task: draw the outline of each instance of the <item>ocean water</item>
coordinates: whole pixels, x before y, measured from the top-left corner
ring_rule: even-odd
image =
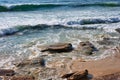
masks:
[[[79,42],[84,41],[88,41],[88,40],[93,43],[96,47],[100,48],[102,45],[97,44],[96,41],[102,40],[100,36],[116,38],[120,36],[119,35],[115,30],[115,29],[120,27],[120,0],[0,0],[0,60],[4,60],[5,58],[5,62],[4,62],[0,61],[0,66],[1,66],[6,62],[9,61],[13,60],[16,58],[21,58],[30,56],[33,51],[40,54],[38,49],[37,46],[43,45],[47,45],[60,42],[68,42],[72,43],[75,48],[77,46]],[[94,56],[93,55],[93,59],[104,57],[103,54],[104,52],[106,56],[107,52],[101,50],[101,51],[97,53],[100,55]],[[114,42],[114,46],[119,45],[120,41],[118,40],[119,41]],[[67,55],[67,56],[72,57],[73,55],[72,53],[71,55]],[[51,60],[54,57],[50,57]],[[65,57],[66,55],[63,54]]]

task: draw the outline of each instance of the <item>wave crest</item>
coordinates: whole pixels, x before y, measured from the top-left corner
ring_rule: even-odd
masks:
[[[66,23],[69,25],[82,25],[95,24],[102,24],[111,23],[115,23],[120,22],[120,19],[118,18],[114,18],[104,19],[99,18],[95,19],[85,19],[74,21],[70,21]]]
[[[119,7],[120,5],[119,3],[100,3],[86,4],[75,3],[67,4],[56,4],[52,3],[54,4],[17,4],[19,5],[15,4],[17,5],[12,5],[8,7],[4,5],[0,5],[0,12],[11,11],[28,11],[35,10],[41,8],[46,8],[46,9],[59,7],[63,6],[72,7],[85,7],[89,6],[87,7],[92,6],[96,6],[109,7]]]

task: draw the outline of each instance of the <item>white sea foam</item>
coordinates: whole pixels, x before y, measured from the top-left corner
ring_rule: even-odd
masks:
[[[15,58],[11,56],[10,57],[6,59],[7,58],[2,58],[0,63],[0,67],[2,67],[12,69],[14,66],[12,63],[13,60],[14,62]]]

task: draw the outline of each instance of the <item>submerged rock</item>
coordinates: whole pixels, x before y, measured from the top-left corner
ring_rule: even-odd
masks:
[[[19,63],[15,64],[17,68],[18,67],[23,67],[27,66],[31,67],[36,66],[45,66],[45,60],[42,58],[37,58],[29,60],[24,60]]]
[[[0,69],[0,76],[13,76],[15,73],[15,71],[10,69]]]
[[[61,52],[69,52],[73,50],[72,44],[70,43],[59,43],[51,45],[50,45],[47,47],[46,47],[40,51],[43,52],[48,51],[52,53],[56,52],[60,53]]]
[[[103,45],[112,45],[112,46],[118,43],[119,43],[120,38],[119,40],[119,38],[103,38],[103,40],[97,41],[98,44]]]
[[[118,29],[114,29],[119,33],[120,33],[120,28],[116,28]]]
[[[87,79],[88,74],[88,70],[84,70],[86,71],[78,71],[71,73],[63,75],[62,78],[67,78],[67,80],[82,80]]]
[[[97,50],[93,44],[88,41],[84,42],[80,42],[78,47],[77,50],[84,54],[90,55],[93,54],[94,51],[98,51]]]

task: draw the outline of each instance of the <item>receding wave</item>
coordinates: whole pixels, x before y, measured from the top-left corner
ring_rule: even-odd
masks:
[[[59,7],[63,6],[72,7],[85,7],[89,6],[87,7],[92,6],[96,6],[109,7],[119,7],[120,5],[120,3],[101,3],[87,4],[74,3],[68,4],[56,4],[52,3],[54,4],[18,4],[9,6],[9,7],[4,5],[0,5],[0,12],[11,11],[27,11],[36,10],[40,8],[44,8],[47,9]]]
[[[93,19],[89,18],[91,19],[85,19],[74,21],[70,21],[66,23],[69,25],[82,25],[95,24],[101,24],[114,23],[120,22],[120,19],[118,18],[111,18],[105,19],[99,18]]]

